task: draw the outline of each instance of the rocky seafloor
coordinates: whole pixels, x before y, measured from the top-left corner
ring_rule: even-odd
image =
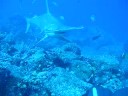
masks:
[[[81,96],[86,93],[87,90],[92,87],[94,83],[102,86],[109,89],[113,92],[121,88],[128,86],[127,68],[128,68],[127,62],[128,60],[124,60],[122,66],[120,63],[119,57],[112,54],[107,55],[103,54],[90,56],[84,56],[81,54],[81,50],[77,44],[73,43],[66,43],[60,46],[56,46],[50,49],[39,47],[38,46],[30,47],[24,42],[13,39],[14,35],[7,32],[6,31],[8,30],[5,30],[0,32],[0,96]]]

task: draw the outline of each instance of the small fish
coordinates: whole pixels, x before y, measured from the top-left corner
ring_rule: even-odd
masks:
[[[60,19],[63,20],[64,20],[64,16],[60,16]]]
[[[102,34],[97,35],[93,37],[92,38],[93,41],[98,39],[102,36],[101,35]]]
[[[58,4],[54,1],[52,3],[54,6],[58,6]]]
[[[95,15],[91,15],[90,18],[91,21],[94,22],[96,21],[96,19]]]

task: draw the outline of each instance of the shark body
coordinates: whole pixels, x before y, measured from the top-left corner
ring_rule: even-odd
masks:
[[[48,5],[48,1],[47,0],[45,1],[46,3],[46,7],[47,9],[45,14],[39,16],[35,16],[31,18],[26,18],[27,24],[26,33],[27,33],[29,29],[31,24],[33,24],[40,28],[41,32],[44,32],[45,35],[44,36],[38,43],[42,41],[46,38],[50,36],[58,37],[64,40],[65,40],[63,36],[64,33],[71,30],[76,30],[85,28],[83,26],[77,27],[73,27],[67,26],[63,24],[56,18],[50,13]]]

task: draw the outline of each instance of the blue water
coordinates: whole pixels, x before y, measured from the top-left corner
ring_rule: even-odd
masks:
[[[98,85],[107,88],[113,92],[117,91],[117,95],[120,88],[119,95],[123,90],[124,92],[128,91],[127,88],[124,90],[121,88],[127,87],[128,87],[128,35],[128,0],[0,0],[0,96],[81,96],[94,85]],[[78,28],[79,26],[80,29],[69,30],[68,28],[73,28]],[[49,8],[50,15],[46,14],[48,11]],[[112,86],[111,82],[116,85],[114,87]],[[48,10],[47,6],[46,1],[48,1]],[[116,84],[116,79],[119,84],[120,85]],[[127,96],[128,93],[122,96]],[[60,84],[61,86],[58,85],[58,81]],[[29,23],[31,25],[28,27]],[[86,83],[91,85],[84,84]]]
[[[72,0],[68,1],[64,0],[54,0],[48,3],[50,3],[50,10],[56,17],[56,15],[59,16],[61,15],[65,17],[65,22],[68,24],[78,25],[81,24],[87,26],[91,24],[90,16],[94,14],[96,19],[95,23],[106,31],[107,31],[107,33],[111,34],[113,33],[118,39],[122,39],[122,37],[126,36],[128,31],[127,27],[128,23],[127,24],[128,20],[127,18],[128,16],[128,10],[127,12],[128,6],[128,1],[126,0],[115,0],[111,1],[93,0],[85,0],[87,1],[81,0]],[[44,11],[45,13],[44,1],[40,0],[35,0],[35,4],[32,5],[32,4],[31,0],[26,0],[28,1],[22,0],[1,0],[1,8],[0,12],[2,16],[1,18],[11,16],[15,14],[24,14],[28,16],[30,14],[42,14]],[[18,11],[20,10],[19,5],[22,7],[22,11]],[[52,2],[54,2],[58,5],[53,5],[55,4]],[[21,3],[22,1],[22,4],[18,4]],[[124,39],[127,37],[123,38]]]

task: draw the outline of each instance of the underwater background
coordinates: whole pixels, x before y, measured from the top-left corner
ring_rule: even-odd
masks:
[[[128,32],[128,0],[0,0],[0,96],[128,96]],[[88,94],[88,90],[89,90],[94,86],[99,86],[106,89],[111,91],[111,95],[106,93],[106,95],[92,95]],[[98,92],[103,92],[102,88]]]

